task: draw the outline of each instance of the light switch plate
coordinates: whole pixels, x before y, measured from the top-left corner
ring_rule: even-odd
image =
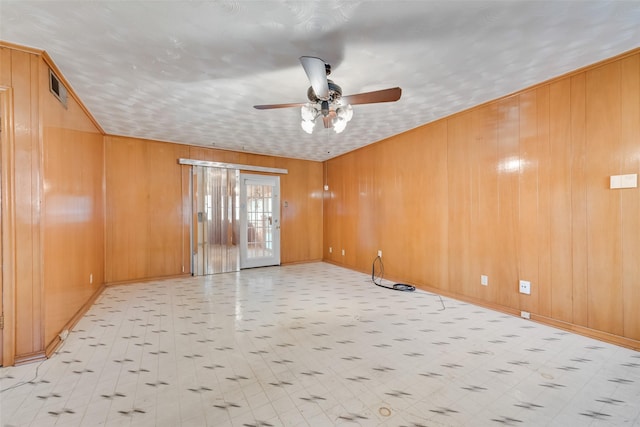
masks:
[[[638,185],[637,180],[637,174],[626,174],[624,175],[614,175],[610,176],[610,189],[633,188],[637,188]]]
[[[637,183],[637,174],[628,174],[624,175],[621,175],[621,187],[619,188],[637,188],[638,184]]]
[[[613,175],[615,176],[610,176],[610,189],[616,189],[621,188],[621,179],[620,175]]]
[[[486,286],[488,286],[488,276],[485,275],[481,275],[481,285]]]

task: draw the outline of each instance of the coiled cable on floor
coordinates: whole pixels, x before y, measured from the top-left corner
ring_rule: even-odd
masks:
[[[384,288],[389,289],[400,291],[409,292],[415,291],[415,287],[411,285],[399,283],[394,284],[391,286],[387,286],[383,284],[384,266],[381,257],[377,256],[374,260],[372,266],[372,282],[376,285]]]

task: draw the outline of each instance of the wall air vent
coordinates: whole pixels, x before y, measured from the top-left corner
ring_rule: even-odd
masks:
[[[52,70],[49,70],[49,74],[50,92],[62,103],[65,108],[67,108],[67,90],[57,77]]]

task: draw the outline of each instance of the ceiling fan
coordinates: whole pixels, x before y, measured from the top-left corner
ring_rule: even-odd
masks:
[[[307,92],[309,102],[301,103],[255,105],[254,108],[262,110],[295,107],[301,107],[302,120],[301,125],[306,132],[311,134],[315,125],[315,121],[318,117],[322,117],[325,129],[333,127],[336,133],[342,132],[353,115],[353,109],[350,105],[389,102],[400,100],[402,90],[398,87],[346,96],[342,96],[342,88],[326,77],[331,73],[331,66],[320,58],[307,56],[303,56],[299,58],[311,84]]]

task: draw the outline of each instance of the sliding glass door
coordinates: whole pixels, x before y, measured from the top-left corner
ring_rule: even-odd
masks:
[[[235,271],[239,271],[239,212],[238,185],[239,171],[234,169],[228,169],[198,166],[193,166],[192,190],[193,202],[192,234],[193,262],[192,270],[195,275],[205,275]]]

